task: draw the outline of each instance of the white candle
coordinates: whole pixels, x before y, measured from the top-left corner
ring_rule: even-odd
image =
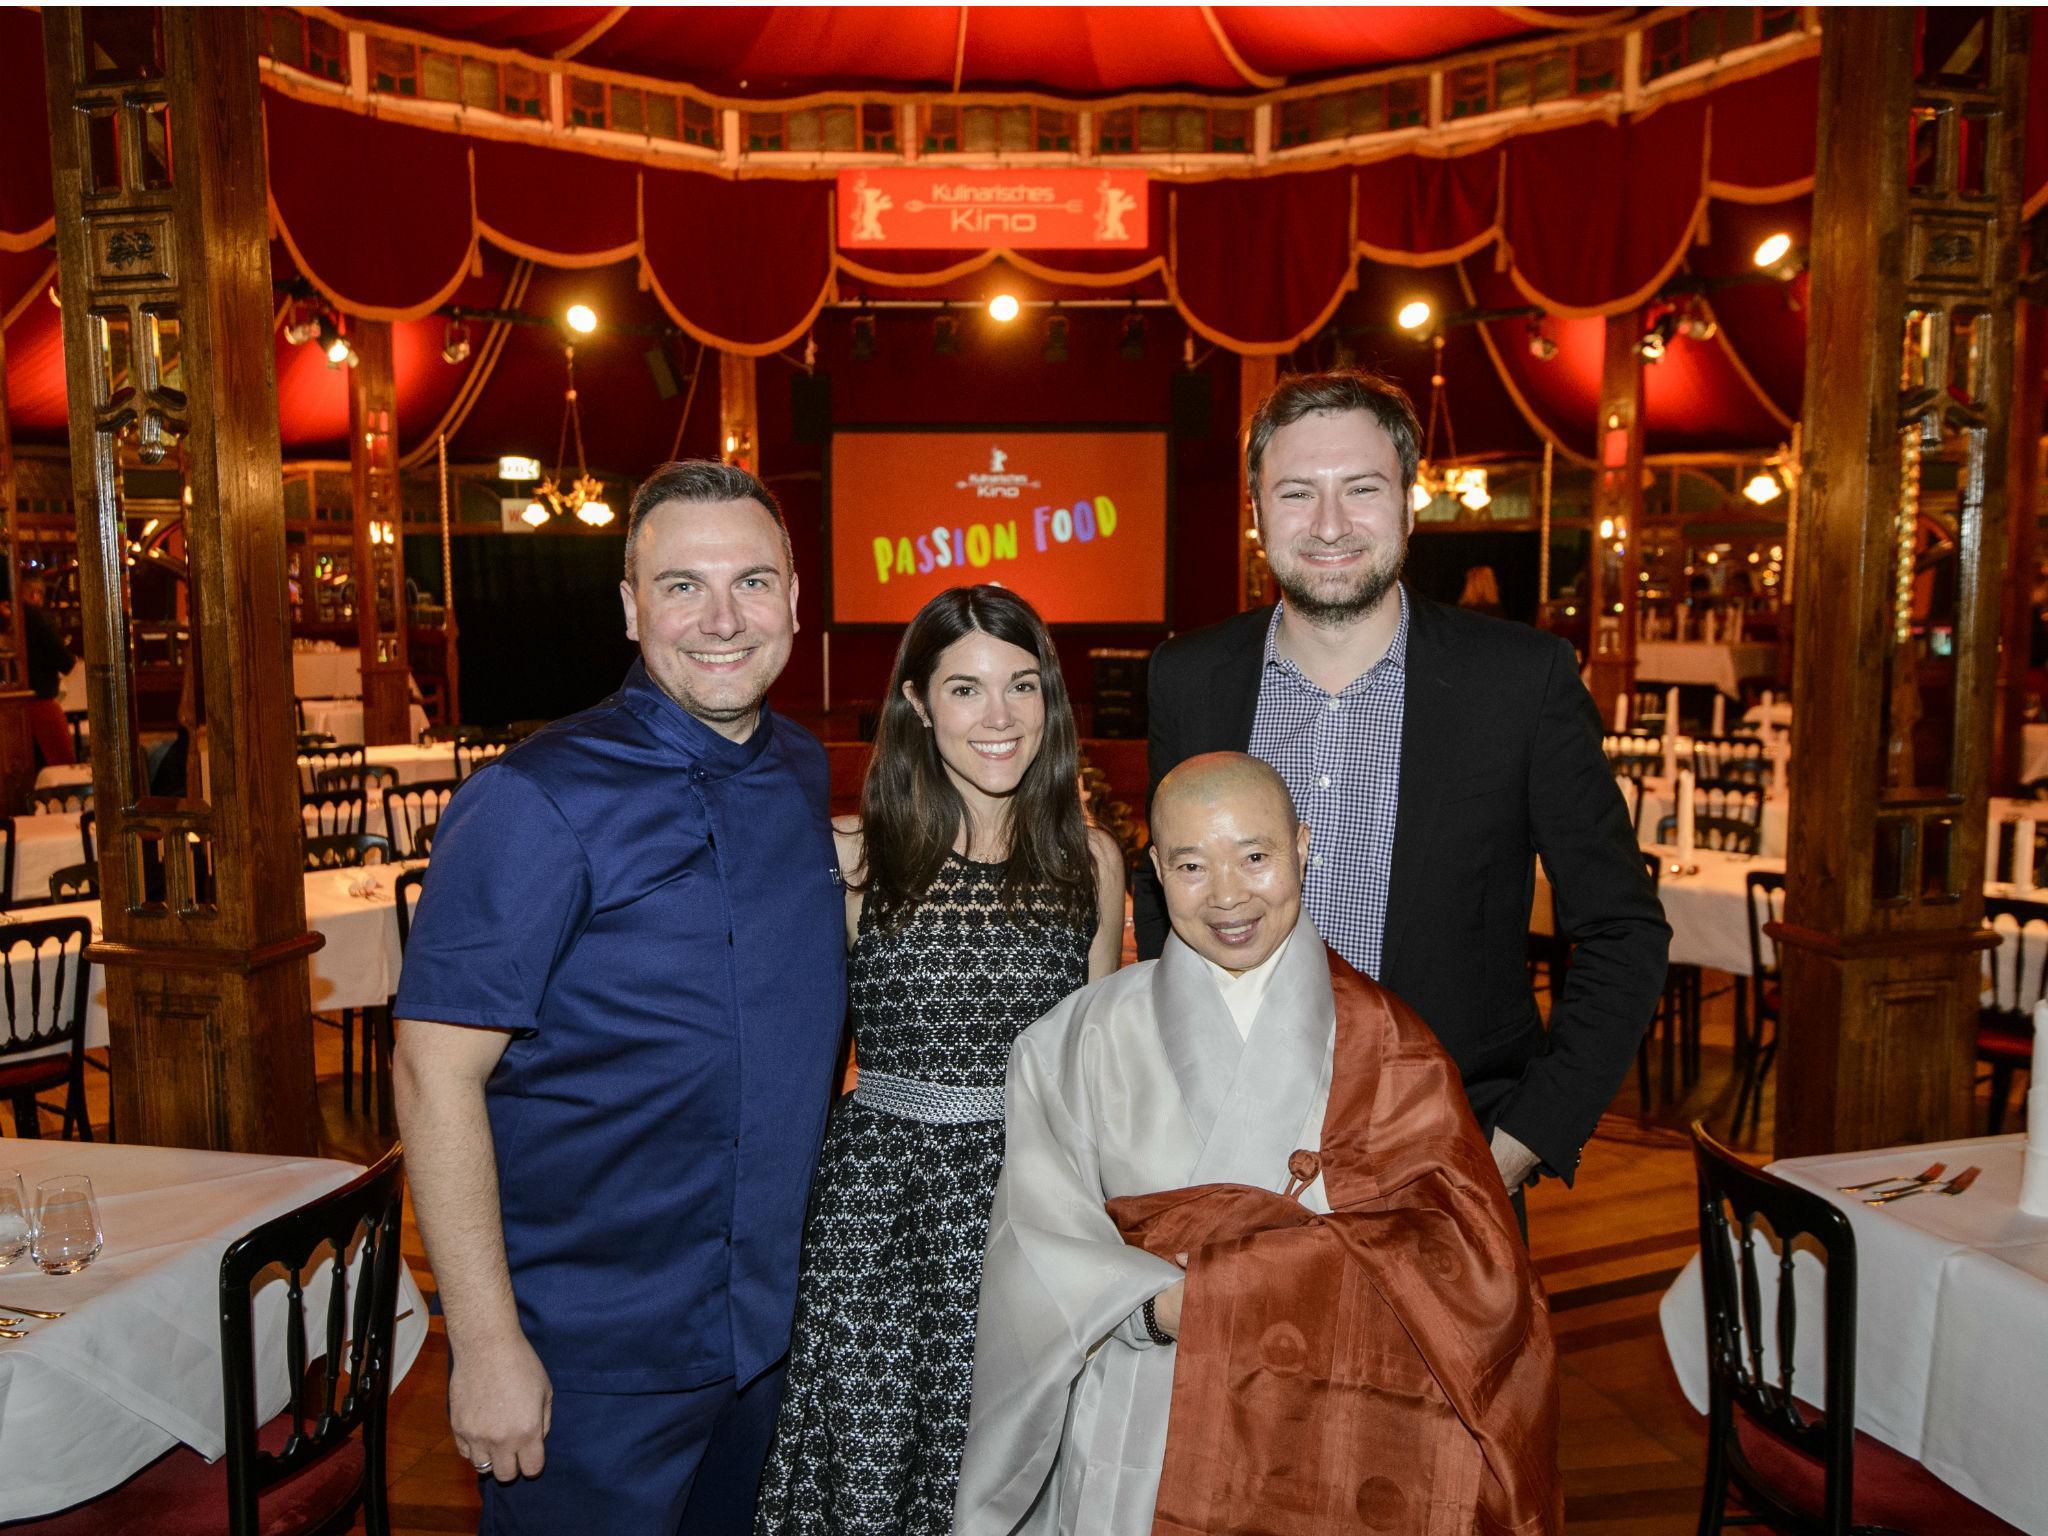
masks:
[[[1625,690],[1618,693],[1615,700],[1613,729],[1616,734],[1625,733],[1628,727],[1629,707],[1629,694]]]
[[[2031,1061],[2029,1089],[2031,1093],[2048,1087],[2048,1048],[2048,999],[2037,1003],[2034,1013],[2035,1030]],[[2048,1145],[2048,1126],[2038,1117],[2030,1117],[2030,1136]]]
[[[1691,859],[1695,843],[1694,779],[1690,766],[1679,770],[1676,786],[1677,804],[1676,812],[1679,861],[1683,864]]]
[[[1999,846],[2004,824],[2001,818],[1995,815],[1990,818],[1987,833],[1984,880],[1987,886],[1997,884],[1997,875],[1999,860]]]
[[[1717,737],[1726,735],[1726,696],[1717,691],[1714,697],[1712,717],[1712,734]]]
[[[2036,821],[2030,817],[2022,817],[2016,822],[2013,884],[2016,890],[2022,893],[2030,892],[2035,888],[2034,879],[2035,841]]]

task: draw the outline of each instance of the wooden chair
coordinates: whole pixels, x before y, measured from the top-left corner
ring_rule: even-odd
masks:
[[[63,814],[83,811],[91,808],[93,801],[93,790],[90,784],[56,785],[31,790],[29,798],[29,810],[31,814]]]
[[[2015,1529],[1947,1487],[1920,1464],[1854,1428],[1857,1273],[1855,1234],[1846,1213],[1823,1196],[1748,1165],[1695,1120],[1691,1128],[1697,1177],[1709,1395],[1708,1434],[1700,1536],[1716,1536],[1724,1524],[1760,1524],[1802,1536],[1859,1536],[1904,1532],[1944,1536],[2015,1536]],[[1801,1314],[1791,1303],[1794,1246],[1811,1240],[1826,1264],[1820,1319],[1825,1354],[1819,1402],[1800,1392],[1795,1370]],[[1724,1508],[1731,1489],[1754,1515],[1729,1518]],[[1775,1263],[1759,1262],[1759,1228],[1768,1228]],[[1775,1372],[1766,1369],[1766,1351],[1776,1352]]]
[[[330,734],[300,730],[297,735],[297,750],[301,755],[335,746],[335,738]]]
[[[114,1490],[58,1515],[9,1527],[10,1536],[99,1536],[116,1531],[148,1531],[161,1536],[259,1536],[340,1536],[360,1519],[371,1536],[386,1536],[388,1529],[386,1437],[400,1283],[401,1149],[394,1145],[374,1167],[340,1188],[259,1226],[230,1245],[221,1261],[219,1289],[227,1454],[214,1465],[183,1445],[167,1453]],[[275,1284],[280,1268],[286,1281],[283,1323],[290,1390],[286,1407],[268,1422],[258,1423],[257,1345],[252,1294],[259,1281]],[[324,1317],[309,1318],[307,1292],[321,1268],[330,1280]],[[346,1283],[349,1254],[358,1254],[353,1285]]]
[[[1738,985],[1736,1019],[1736,1059],[1742,1071],[1730,1125],[1730,1139],[1740,1138],[1746,1105],[1753,1131],[1759,1123],[1762,1088],[1774,1060],[1782,1021],[1780,957],[1763,928],[1783,918],[1785,875],[1776,872],[1752,870],[1745,875],[1745,901],[1751,969],[1746,988]]]
[[[390,843],[384,835],[371,833],[347,833],[327,836],[310,836],[305,840],[304,867],[307,872],[360,867],[393,862]]]
[[[1979,1014],[1976,1055],[1977,1063],[1990,1068],[1989,1134],[2001,1134],[2016,1073],[2030,1073],[2034,1038],[2033,1009],[2048,993],[2048,902],[2019,898],[1986,896],[1984,920],[2000,934],[2001,944],[1984,955],[1985,987]]]
[[[15,891],[16,865],[16,841],[15,818],[7,817],[4,823],[4,852],[0,852],[0,907],[10,907],[24,904],[19,900]]]
[[[1753,857],[1758,851],[1760,843],[1760,827],[1756,822],[1711,815],[1695,815],[1695,840],[1698,847]],[[1667,814],[1660,819],[1656,839],[1658,843],[1668,845],[1676,842],[1677,820],[1676,814]]]
[[[49,880],[51,902],[56,903],[99,899],[97,863],[66,866],[53,872]]]
[[[403,872],[395,882],[394,891],[402,963],[409,941],[410,928],[427,871],[415,869]]]
[[[96,813],[92,808],[88,808],[79,813],[79,824],[83,862],[88,865],[97,866],[96,835]]]
[[[88,710],[65,710],[65,717],[70,731],[75,762],[82,764],[90,762],[90,743]]]
[[[360,834],[364,831],[366,812],[366,799],[360,794],[313,793],[301,796],[302,820],[307,838],[325,838]]]
[[[1677,983],[1676,971],[1690,967],[1678,968],[1667,966],[1667,975],[1657,1014],[1639,1042],[1636,1057],[1640,1116],[1647,1118],[1650,1105],[1650,1055],[1652,1040],[1661,1028],[1664,1034],[1662,1088],[1666,1101],[1671,1095],[1671,1058],[1675,1036],[1683,1030],[1683,995]],[[1657,854],[1646,851],[1641,856],[1654,893],[1659,888],[1663,861]]]
[[[315,792],[326,794],[345,794],[374,799],[387,789],[396,787],[399,782],[397,770],[392,766],[362,763],[321,770],[316,775]]]
[[[0,926],[0,1001],[4,1001],[6,1030],[0,1034],[0,1096],[11,1100],[17,1136],[40,1136],[36,1094],[61,1086],[66,1090],[61,1132],[65,1139],[93,1140],[83,1092],[84,1032],[91,966],[83,951],[92,941],[91,922],[83,916],[20,920]],[[17,961],[26,967],[26,976],[16,979]]]
[[[1700,786],[1763,790],[1770,766],[1761,738],[1747,736],[1707,737],[1694,738],[1692,760],[1696,784]]]
[[[509,744],[501,741],[481,741],[458,742],[454,747],[458,782],[465,780],[486,763],[504,754]]]
[[[1607,735],[1603,737],[1603,749],[1612,772],[1618,777],[1625,777],[1639,782],[1644,778],[1661,773],[1663,760],[1661,738],[1629,733]]]
[[[434,826],[461,783],[456,780],[420,781],[384,792],[383,800],[386,834],[398,857],[413,857],[429,852]]]
[[[361,766],[366,762],[364,746],[352,746],[331,746],[301,749],[297,755],[301,794],[319,793],[319,774],[341,767]]]

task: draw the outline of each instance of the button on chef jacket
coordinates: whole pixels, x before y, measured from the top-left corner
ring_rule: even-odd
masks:
[[[787,1351],[804,1209],[821,1142],[845,1008],[844,910],[830,826],[826,754],[812,735],[765,709],[750,739],[733,743],[669,700],[636,660],[618,694],[533,736],[467,780],[440,818],[395,1006],[399,1017],[505,1030],[513,1037],[486,1087],[507,1253],[522,1326],[558,1389],[598,1392],[672,1391],[736,1376],[743,1386]]]

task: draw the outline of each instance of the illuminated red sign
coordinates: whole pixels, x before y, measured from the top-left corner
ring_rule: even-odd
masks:
[[[1142,171],[1063,168],[984,170],[943,167],[868,167],[841,170],[838,179],[838,243],[848,249],[1143,249],[1148,241],[1146,179]]]

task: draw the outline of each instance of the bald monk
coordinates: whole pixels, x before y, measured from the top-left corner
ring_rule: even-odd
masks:
[[[1447,1055],[1413,1012],[1326,948],[1300,908],[1308,833],[1275,771],[1249,756],[1226,752],[1189,759],[1161,781],[1152,808],[1153,852],[1173,929],[1161,956],[1079,990],[1018,1038],[1007,1082],[1007,1159],[994,1201],[983,1284],[972,1408],[956,1506],[957,1536],[1191,1536],[1329,1536],[1333,1533],[1561,1532],[1555,1358],[1545,1302],[1529,1268],[1503,1185]]]

